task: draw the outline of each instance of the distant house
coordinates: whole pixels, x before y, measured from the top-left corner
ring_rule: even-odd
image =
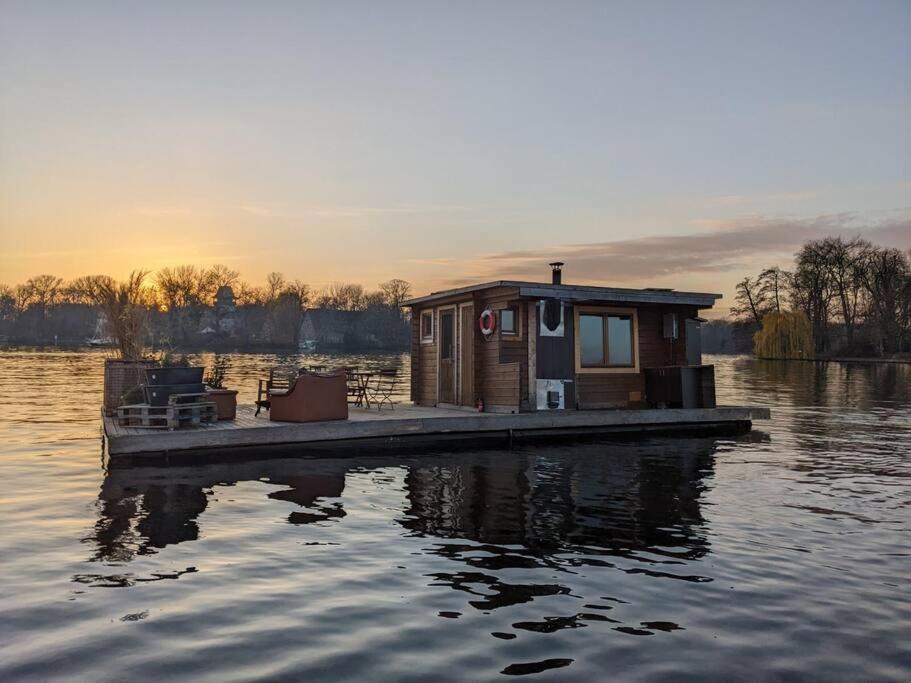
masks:
[[[236,333],[239,323],[236,311],[236,305],[233,291],[230,286],[221,286],[216,293],[214,309],[214,316],[216,328],[219,333],[226,334],[232,336]]]
[[[351,311],[324,309],[308,309],[303,315],[299,333],[299,341],[306,343],[314,343],[321,347],[333,347],[352,346],[366,343],[370,345],[371,340],[360,333],[360,328],[363,321],[364,313],[360,311]]]
[[[221,286],[217,291],[215,299],[215,306],[227,312],[233,312],[235,309],[235,299],[233,291],[230,286]]]

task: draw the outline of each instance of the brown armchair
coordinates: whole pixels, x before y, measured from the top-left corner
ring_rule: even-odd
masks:
[[[346,373],[336,373],[320,374],[304,373],[296,378],[286,394],[271,394],[270,421],[311,422],[334,420],[343,420],[348,418]]]

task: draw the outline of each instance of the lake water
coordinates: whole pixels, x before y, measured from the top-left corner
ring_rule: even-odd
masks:
[[[522,675],[534,679],[911,679],[911,366],[816,364],[715,356],[719,403],[771,405],[773,418],[742,438],[663,438],[489,451],[342,459],[288,459],[164,469],[103,470],[99,434],[102,352],[0,350],[0,679],[161,680],[466,680]],[[228,380],[250,402],[257,378],[276,356],[233,355]],[[407,365],[407,356],[331,359],[344,364]]]

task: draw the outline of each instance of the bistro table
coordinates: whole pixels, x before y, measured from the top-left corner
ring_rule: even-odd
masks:
[[[369,383],[374,374],[370,372],[356,371],[347,374],[354,379],[356,383],[357,391],[354,403],[355,406],[361,406],[370,407],[370,402],[368,394]]]

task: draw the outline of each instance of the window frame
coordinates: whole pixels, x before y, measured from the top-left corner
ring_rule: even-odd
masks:
[[[433,309],[420,311],[419,328],[420,340],[422,344],[433,344],[435,340],[435,317]],[[430,323],[430,327],[429,334],[425,334],[424,324],[425,316],[429,317]]]
[[[638,333],[638,316],[637,309],[593,306],[574,306],[575,364],[576,372],[582,374],[640,373],[640,368]],[[618,317],[629,317],[631,324],[631,343],[632,365],[582,365],[581,349],[580,320],[583,315],[602,316],[603,347],[605,360],[609,359],[609,325],[606,319],[611,316]]]
[[[521,337],[520,308],[518,304],[509,304],[502,308],[499,312],[500,323],[499,328],[501,338],[504,337],[510,339],[518,339]],[[505,311],[510,311],[513,315],[514,329],[510,331],[507,331],[502,323],[503,313]]]

